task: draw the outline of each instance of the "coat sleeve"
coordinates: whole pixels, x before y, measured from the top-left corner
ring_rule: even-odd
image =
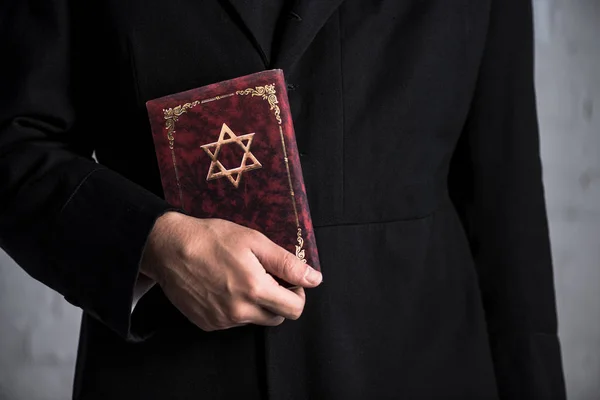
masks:
[[[532,9],[530,0],[491,0],[487,35],[476,87],[469,116],[452,161],[449,183],[451,196],[460,214],[469,239],[479,278],[499,392],[502,399],[564,399],[565,391],[557,324],[554,283],[542,178],[534,87]]]
[[[72,102],[70,35],[67,0],[30,0],[5,2],[0,28],[0,53],[3,59],[3,73],[0,80],[0,245],[28,274],[60,293],[70,302],[96,318],[126,339],[140,339],[130,325],[130,318],[133,290],[138,274],[141,256],[148,235],[156,219],[170,207],[164,200],[92,160],[93,144],[84,127],[76,123],[76,108]]]

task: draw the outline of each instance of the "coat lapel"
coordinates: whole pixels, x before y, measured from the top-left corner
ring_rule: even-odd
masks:
[[[286,20],[280,34],[281,36],[274,42],[278,45],[275,50],[271,68],[280,68],[285,70],[291,68],[304,53],[319,31],[344,0],[296,0],[291,10],[292,11]]]
[[[238,22],[245,31],[249,38],[260,55],[266,67],[270,64],[271,43],[271,39],[264,32],[273,32],[273,27],[264,26],[263,15],[261,8],[261,1],[257,0],[220,0],[224,6],[232,15],[234,19]]]
[[[291,12],[283,14],[280,21],[281,29],[277,29],[270,25],[278,21],[263,21],[261,0],[221,0],[232,13],[235,19],[243,26],[256,49],[260,53],[266,68],[279,68],[286,69],[291,68],[306,50],[318,32],[337,8],[344,0],[297,0],[291,1]],[[269,36],[275,31],[276,38]]]

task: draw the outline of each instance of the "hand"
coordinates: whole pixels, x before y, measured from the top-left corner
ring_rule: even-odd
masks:
[[[157,220],[151,233],[142,259],[141,272],[158,282],[167,297],[190,321],[205,331],[212,331],[250,324],[273,326],[281,324],[286,319],[298,319],[303,311],[305,300],[304,288],[317,287],[322,279],[321,273],[313,269],[259,232],[225,220],[217,219],[199,219],[175,212],[168,212]],[[272,274],[298,287],[290,290],[278,285]]]

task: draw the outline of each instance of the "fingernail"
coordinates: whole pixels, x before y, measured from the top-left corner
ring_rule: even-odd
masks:
[[[320,284],[322,280],[322,274],[314,269],[309,267],[306,275],[305,278],[308,283],[315,285]]]

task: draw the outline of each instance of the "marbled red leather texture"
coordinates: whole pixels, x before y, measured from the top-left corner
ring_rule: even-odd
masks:
[[[181,208],[191,215],[201,218],[212,217],[226,219],[262,232],[273,241],[296,255],[298,231],[294,209],[294,200],[304,243],[302,247],[308,264],[319,271],[320,265],[288,100],[283,72],[279,70],[270,70],[249,75],[152,100],[146,103],[149,116],[166,200],[174,206]],[[212,158],[200,147],[217,141],[224,123],[238,136],[254,133],[249,150],[261,164],[261,168],[243,172],[237,188],[225,177],[207,181]],[[217,159],[228,169],[240,166],[244,150],[238,143],[228,143],[221,146]],[[271,104],[266,96],[236,93],[250,88],[258,92],[267,85],[274,85],[277,104]],[[169,142],[169,129],[165,112],[170,109],[172,114],[180,114],[174,121],[172,151]],[[280,125],[283,133],[294,196],[291,195],[280,130]],[[210,99],[214,100],[187,107],[183,105]],[[281,123],[277,119],[276,110],[278,106]],[[175,107],[184,107],[186,111],[182,112]]]

